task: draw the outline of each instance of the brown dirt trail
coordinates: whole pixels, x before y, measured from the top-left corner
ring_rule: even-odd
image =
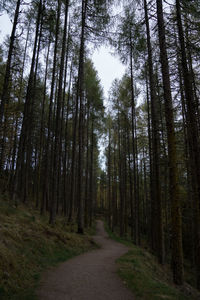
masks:
[[[127,247],[110,239],[105,231],[102,221],[97,221],[97,234],[94,238],[95,242],[99,244],[101,248],[81,255],[69,260],[58,267],[43,274],[41,285],[37,292],[38,298],[41,300],[132,300],[135,298],[132,294],[125,286],[116,273],[116,267],[115,260],[128,251]]]

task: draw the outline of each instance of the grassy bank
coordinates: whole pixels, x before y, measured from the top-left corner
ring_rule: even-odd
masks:
[[[151,300],[162,299],[185,300],[195,300],[200,299],[200,294],[193,288],[189,285],[185,284],[181,287],[175,286],[171,280],[172,276],[169,265],[162,266],[158,264],[155,257],[145,250],[139,247],[134,246],[130,241],[123,239],[111,232],[106,228],[111,238],[126,245],[126,246],[130,247],[128,253],[123,256],[117,261],[118,267],[118,272],[123,281],[133,292],[135,299],[140,299]]]
[[[83,236],[76,234],[76,225],[65,225],[63,219],[58,218],[54,227],[48,225],[48,220],[47,216],[41,217],[37,210],[23,206],[16,208],[4,201],[0,201],[0,299],[25,300],[36,299],[34,291],[40,277],[41,272],[48,267],[56,264],[88,250],[95,248],[96,246],[93,242],[89,232]]]

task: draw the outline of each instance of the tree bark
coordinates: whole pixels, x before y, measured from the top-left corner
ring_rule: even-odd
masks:
[[[178,180],[177,160],[176,145],[176,140],[174,126],[174,121],[172,101],[170,81],[168,59],[166,48],[165,28],[163,14],[162,0],[157,0],[157,9],[158,29],[161,65],[163,85],[165,105],[165,113],[167,132],[168,147],[169,165],[169,174],[170,192],[171,202],[172,224],[172,236],[171,240],[172,250],[172,266],[174,282],[180,285],[183,283],[183,263],[182,240],[182,223],[181,218],[180,195]]]
[[[63,82],[64,68],[66,51],[67,29],[68,10],[69,6],[69,0],[65,0],[65,16],[64,27],[62,43],[62,48],[60,64],[59,79],[58,87],[57,100],[57,104],[55,130],[54,150],[53,169],[54,180],[53,181],[53,196],[51,202],[49,223],[53,224],[55,223],[56,211],[57,198],[59,193],[59,160],[59,150],[61,146],[60,144],[61,124],[61,108],[63,92]],[[60,0],[57,6],[61,5]]]
[[[162,265],[164,262],[164,249],[163,228],[162,205],[161,193],[160,178],[160,155],[159,146],[160,142],[159,137],[159,132],[158,111],[157,106],[158,108],[157,97],[155,91],[155,85],[153,68],[152,53],[149,23],[148,16],[147,2],[144,0],[145,19],[146,27],[147,42],[148,54],[148,58],[149,80],[150,84],[151,106],[151,111],[152,133],[152,142],[153,164],[153,178],[152,182],[154,191],[154,195],[155,199],[153,200],[156,205],[155,210],[155,220],[157,220],[155,228],[153,229],[156,233],[156,250],[159,261]]]

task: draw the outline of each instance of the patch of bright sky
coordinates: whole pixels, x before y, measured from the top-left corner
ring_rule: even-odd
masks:
[[[9,18],[8,15],[3,15],[1,16],[0,17],[0,43],[2,43],[4,39],[4,38],[6,35],[11,33],[12,25],[12,23],[11,23]]]
[[[104,91],[105,101],[108,97],[108,93],[115,78],[116,79],[121,79],[125,72],[126,68],[120,61],[119,56],[113,55],[114,49],[109,46],[103,45],[97,49],[93,52],[92,59],[95,67],[98,73],[99,79],[100,77],[102,87],[103,87]],[[123,6],[122,2],[117,2],[116,4],[112,6],[111,14],[111,18],[117,15],[120,15],[123,11]]]
[[[104,104],[105,108],[108,108],[108,105],[109,91],[111,87],[114,80],[117,79],[121,79],[125,73],[126,69],[126,66],[121,63],[119,56],[115,55],[113,55],[114,50],[111,46],[102,45],[97,50],[96,48],[91,57],[91,58],[98,73],[99,78],[104,91]],[[99,140],[100,160],[101,169],[106,170],[106,159],[104,153],[108,140],[109,139],[105,136],[104,136]],[[122,8],[122,5],[118,6],[116,6],[113,10],[113,14],[116,14],[120,12]]]
[[[107,109],[108,98],[109,96],[109,91],[112,85],[112,82],[116,79],[121,79],[125,72],[126,68],[126,66],[121,63],[119,57],[113,55],[113,49],[110,47],[103,45],[100,48],[95,50],[91,58],[98,73],[99,78],[104,91],[104,104]],[[106,168],[105,158],[104,153],[106,142],[106,137],[104,136],[99,142],[100,158],[101,168],[105,170]]]
[[[105,98],[108,98],[108,92],[112,84],[113,80],[117,78],[121,79],[125,72],[126,67],[121,63],[118,57],[111,54],[114,51],[110,47],[102,45],[99,49],[95,50],[91,58],[98,73],[99,78],[101,82],[101,84],[104,90],[104,94]]]
[[[121,79],[125,72],[126,67],[120,62],[119,57],[113,55],[113,49],[107,46],[103,45],[102,46],[95,50],[91,57],[92,60],[94,64],[95,69],[97,70],[101,85],[103,87],[104,93],[104,104],[107,109],[107,103],[109,95],[109,91],[111,87],[112,83],[116,78]],[[106,143],[106,137],[104,136],[99,142],[100,158],[101,168],[105,170],[106,169],[104,152]]]

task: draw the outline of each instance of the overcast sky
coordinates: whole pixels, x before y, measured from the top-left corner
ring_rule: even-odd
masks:
[[[116,78],[120,79],[123,75],[125,71],[125,66],[122,65],[118,57],[112,55],[110,52],[113,50],[109,48],[104,46],[100,46],[99,50],[95,50],[94,54],[92,55],[92,59],[95,67],[98,72],[99,77],[101,81],[101,84],[104,89],[104,94],[106,98],[108,96],[108,92],[114,79]]]
[[[7,15],[4,15],[0,16],[0,42],[2,42],[6,34],[11,34],[12,25]]]

